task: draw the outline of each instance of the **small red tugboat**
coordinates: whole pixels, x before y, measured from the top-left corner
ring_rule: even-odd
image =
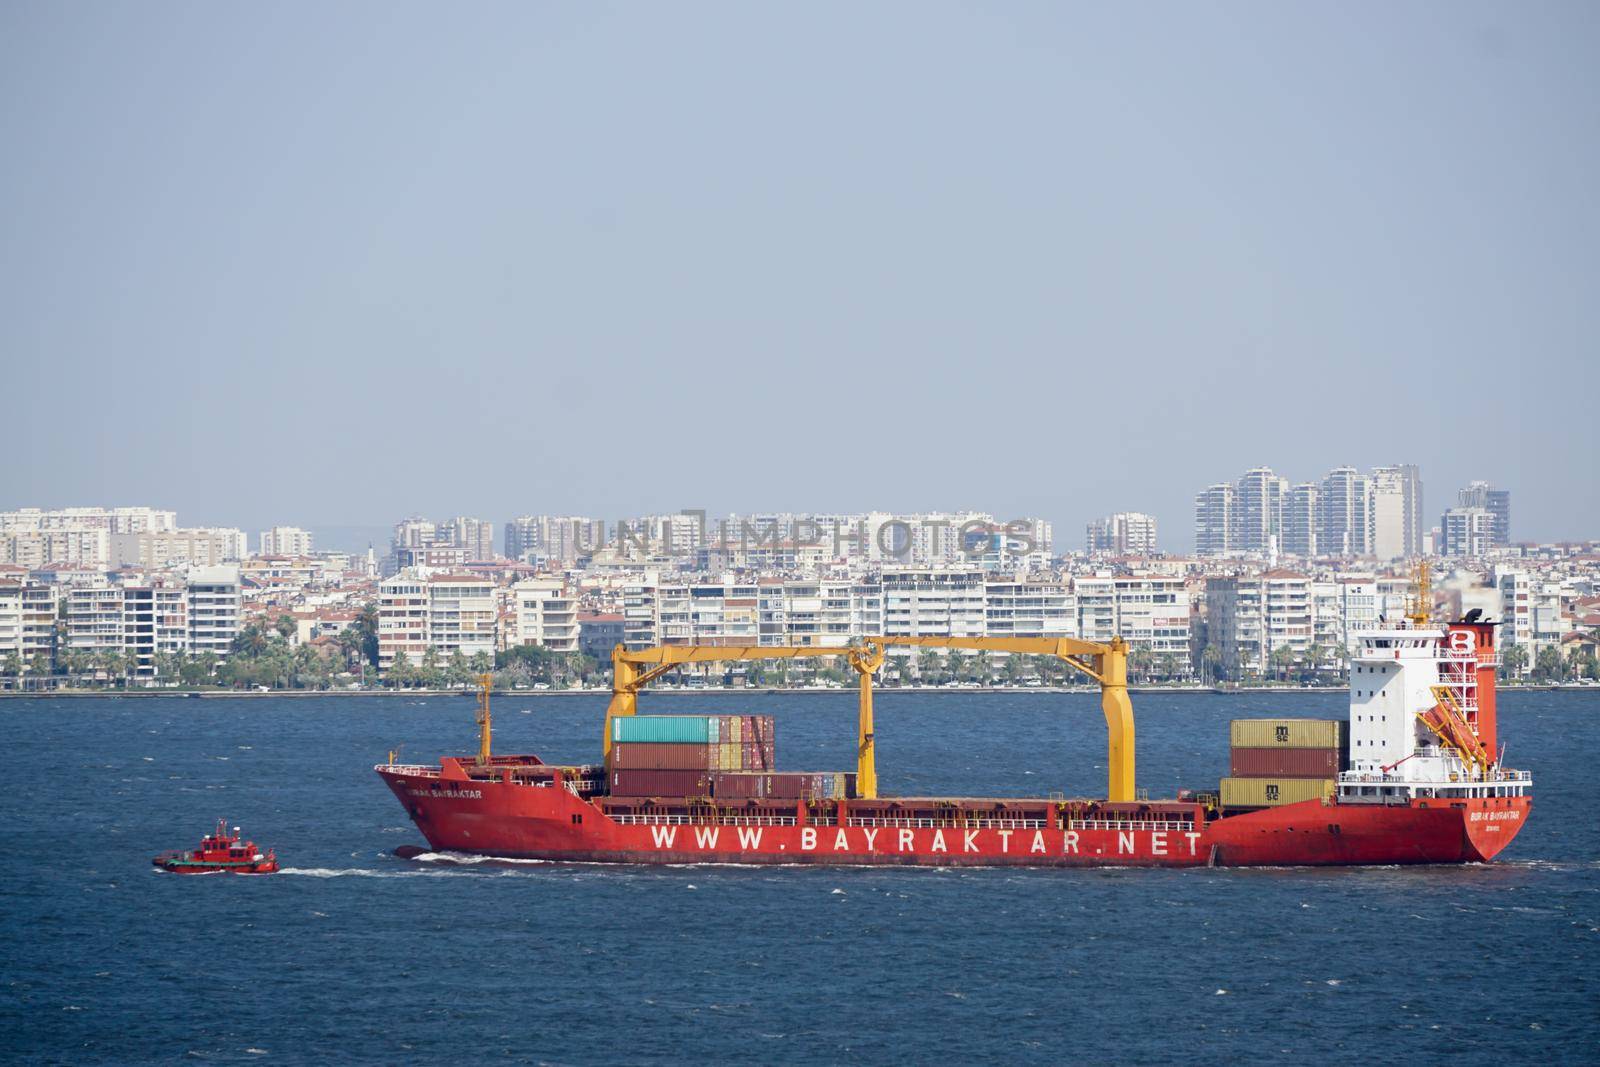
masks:
[[[152,859],[153,865],[162,870],[182,874],[230,873],[237,874],[272,874],[279,870],[274,850],[269,850],[263,855],[252,842],[242,840],[235,826],[233,834],[229,834],[224,820],[220,819],[214,832],[203,839],[198,849],[191,851],[167,851]]]

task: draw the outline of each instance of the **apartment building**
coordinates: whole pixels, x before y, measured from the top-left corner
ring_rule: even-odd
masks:
[[[1318,555],[1319,486],[1312,481],[1291,486],[1284,498],[1282,517],[1282,536],[1279,548],[1283,554],[1309,560]]]
[[[158,656],[187,653],[189,629],[187,592],[183,582],[174,576],[158,575],[123,583],[122,613],[123,655],[127,674],[136,679],[147,680],[157,678],[159,671]]]
[[[623,614],[615,612],[579,612],[578,619],[580,652],[604,663],[608,662],[615,647],[625,643],[625,627]]]
[[[605,521],[583,516],[523,515],[508,521],[504,527],[504,548],[506,557],[522,560],[532,556],[553,564],[567,566],[607,545]]]
[[[237,566],[214,566],[154,575],[132,575],[120,581],[105,581],[69,586],[64,593],[66,600],[64,647],[82,653],[114,652],[124,656],[128,673],[136,678],[158,678],[160,654],[214,655],[220,662],[227,659],[241,627],[242,585]]]
[[[0,512],[0,563],[13,563],[30,569],[55,563],[104,568],[112,562],[112,537],[119,535],[172,532],[177,529],[175,513],[144,507],[74,507],[54,510],[26,508]]]
[[[396,547],[391,557],[397,570],[420,569],[444,570],[464,567],[470,561],[470,551],[464,547],[442,542],[432,542],[422,545]]]
[[[1078,616],[1078,636],[1084,640],[1105,643],[1120,635],[1135,649],[1142,650],[1152,657],[1171,657],[1174,664],[1186,669],[1190,663],[1191,597],[1184,578],[1173,575],[1100,575],[1076,575],[1071,583]]]
[[[1441,519],[1438,554],[1448,556],[1483,557],[1497,544],[1497,517],[1484,506],[1461,506],[1446,510]]]
[[[505,641],[505,645],[538,645],[557,652],[574,652],[579,650],[581,633],[576,598],[567,590],[565,582],[558,578],[531,578],[514,583],[508,591],[511,608],[511,630]]]
[[[1057,580],[996,576],[978,567],[890,568],[878,578],[759,579],[753,582],[673,582],[651,573],[625,587],[620,622],[624,643],[634,648],[660,644],[685,644],[843,647],[867,635],[1072,637],[1106,642],[1119,634],[1153,657],[1172,656],[1171,666],[1188,668],[1191,598],[1183,578],[1177,575],[1107,576]]]
[[[102,529],[109,533],[129,533],[169,531],[177,529],[176,513],[172,511],[138,507],[75,507],[60,509],[25,508],[0,512],[0,531],[72,529]]]
[[[1185,581],[1179,577],[1137,575],[1115,577],[1114,582],[1118,633],[1128,642],[1131,650],[1143,649],[1158,661],[1168,656],[1174,663],[1188,665],[1189,654],[1191,604]]]
[[[1281,535],[1283,502],[1288,490],[1287,480],[1278,476],[1267,466],[1248,470],[1239,480],[1236,512],[1238,523],[1235,547],[1245,552],[1268,553],[1278,550]]]
[[[767,579],[757,582],[759,643],[768,646],[792,646],[843,647],[859,637],[883,633],[883,590],[878,582],[865,579]]]
[[[31,580],[23,576],[0,575],[0,663],[15,655],[23,670],[31,670],[36,660],[42,657],[42,663],[52,664],[55,651],[56,620],[58,591],[55,585]]]
[[[241,530],[230,528],[180,528],[172,530],[117,533],[110,536],[110,565],[114,567],[131,566],[154,569],[183,564],[199,566],[213,566],[241,560],[247,556],[246,536]]]
[[[1561,600],[1561,586],[1524,570],[1496,568],[1492,578],[1500,596],[1501,623],[1498,635],[1502,656],[1509,647],[1520,646],[1525,654],[1524,672],[1534,664],[1541,649],[1547,646],[1560,646],[1561,639],[1569,628]]]
[[[1077,638],[1079,634],[1077,599],[1066,582],[990,577],[984,582],[985,627],[986,637],[1018,637]]]
[[[313,548],[312,536],[310,532],[301,528],[290,526],[276,526],[260,532],[258,543],[260,556],[306,557],[311,555]]]
[[[1511,494],[1509,490],[1497,489],[1486,481],[1474,481],[1458,492],[1458,506],[1465,508],[1484,508],[1492,515],[1490,544],[1495,547],[1503,547],[1510,544]]]
[[[844,646],[854,638],[882,631],[882,589],[872,580],[828,579],[775,579],[692,583],[665,581],[653,572],[624,588],[622,618],[625,644],[632,648],[661,644]]]
[[[985,573],[975,568],[933,568],[885,568],[881,576],[884,603],[883,632],[887,636],[982,636],[986,633]]]
[[[104,568],[109,562],[111,534],[105,528],[86,527],[82,528],[61,528],[0,530],[0,563],[15,565],[30,570],[54,564],[78,565]]]
[[[124,593],[122,584],[103,582],[74,585],[66,590],[66,629],[63,642],[66,648],[91,655],[114,652],[121,655],[125,645],[123,609]]]
[[[1119,512],[1090,522],[1086,527],[1085,546],[1089,554],[1105,554],[1121,556],[1147,556],[1155,554],[1157,525],[1154,517],[1143,513]]]
[[[659,575],[652,571],[642,576],[640,580],[626,584],[623,589],[623,612],[624,644],[631,649],[645,648],[661,644],[659,612]]]
[[[1195,538],[1197,554],[1203,556],[1223,556],[1237,549],[1238,515],[1238,495],[1236,487],[1231,483],[1222,482],[1211,485],[1197,495],[1195,502]]]
[[[434,572],[424,569],[407,569],[379,584],[379,667],[386,672],[401,653],[414,665],[432,648],[443,659],[459,651],[470,658],[480,653],[494,656],[498,613],[495,581],[474,575]]]
[[[1388,560],[1414,557],[1422,554],[1424,527],[1422,516],[1423,488],[1419,470],[1415,465],[1407,464],[1375,468],[1371,474],[1370,554],[1381,560]]]
[[[1332,470],[1324,477],[1319,488],[1317,542],[1318,551],[1323,555],[1349,557],[1368,555],[1371,520],[1371,481],[1352,467],[1340,467]]]
[[[1109,575],[1084,575],[1072,578],[1071,588],[1076,600],[1078,615],[1078,636],[1083,640],[1104,643],[1117,636],[1119,628],[1116,579]]]
[[[187,600],[188,637],[186,651],[191,655],[213,654],[220,661],[226,659],[240,630],[242,602],[242,581],[239,566],[190,567],[184,577]]]
[[[1274,653],[1287,648],[1296,662],[1305,663],[1314,638],[1312,584],[1310,577],[1287,570],[1271,570],[1258,575],[1216,577],[1206,580],[1209,640],[1217,647],[1224,670],[1233,678],[1242,673],[1267,674],[1275,668]]]
[[[452,544],[465,550],[467,560],[471,562],[487,561],[495,558],[494,545],[494,525],[490,522],[472,517],[458,516],[441,525],[441,529]]]

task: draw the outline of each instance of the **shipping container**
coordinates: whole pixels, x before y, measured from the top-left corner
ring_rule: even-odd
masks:
[[[613,769],[694,769],[729,771],[750,771],[771,769],[770,751],[764,751],[754,743],[693,744],[628,741],[613,743],[610,764]]]
[[[696,715],[632,715],[612,718],[612,741],[671,743],[741,743],[747,740],[770,742],[775,736],[774,719],[769,716]]]
[[[1297,748],[1282,746],[1274,748],[1233,748],[1230,752],[1230,775],[1234,777],[1332,778],[1343,769],[1341,749],[1335,748]]]
[[[611,796],[697,797],[709,796],[711,772],[703,770],[646,769],[613,769],[609,775]]]
[[[650,716],[632,715],[612,718],[612,742],[639,742],[705,744],[715,741],[716,716]]]
[[[1228,777],[1221,780],[1220,798],[1223,807],[1268,807],[1332,796],[1336,782],[1331,778],[1306,778],[1292,777],[1268,778]]]
[[[1230,723],[1230,744],[1236,748],[1346,748],[1345,732],[1347,723],[1343,720],[1329,720],[1286,718],[1266,719],[1236,719]]]
[[[767,773],[725,772],[713,776],[714,795],[719,798],[826,799],[841,799],[855,797],[856,775],[851,772],[781,772]]]
[[[653,769],[702,770],[711,769],[718,746],[699,744],[636,742],[617,742],[612,746],[611,765],[612,769]]]

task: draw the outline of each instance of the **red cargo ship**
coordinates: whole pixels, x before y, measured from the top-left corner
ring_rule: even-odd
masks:
[[[479,756],[446,758],[433,768],[389,763],[376,767],[433,849],[506,857],[585,862],[986,866],[1222,866],[1464,863],[1492,860],[1522,828],[1531,807],[1531,776],[1502,766],[1496,748],[1494,626],[1472,615],[1458,623],[1430,628],[1425,616],[1358,636],[1348,722],[1320,724],[1337,730],[1339,747],[1296,741],[1311,720],[1249,720],[1247,745],[1235,744],[1232,771],[1219,793],[1185,793],[1171,800],[1142,800],[1133,787],[1133,722],[1126,691],[1126,645],[1119,639],[1104,645],[1065,639],[875,637],[851,649],[674,647],[614,652],[615,692],[607,715],[604,766],[555,766],[532,756],[491,756],[486,687],[481,699]],[[879,797],[876,790],[870,680],[888,645],[919,645],[1052,654],[1099,680],[1110,736],[1107,799]],[[647,681],[684,662],[826,655],[846,655],[862,680],[858,768],[854,775],[753,774],[749,771],[655,771],[695,777],[692,794],[618,795],[613,724],[636,713],[636,693]],[[812,783],[825,780],[838,795],[824,797]],[[702,766],[700,754],[672,758]],[[748,780],[766,777],[765,791]]]

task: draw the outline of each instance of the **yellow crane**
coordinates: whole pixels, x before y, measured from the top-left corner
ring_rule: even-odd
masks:
[[[1126,688],[1127,644],[1119,637],[1106,644],[1066,638],[940,637],[871,637],[844,648],[805,646],[659,646],[629,650],[620,645],[613,650],[613,695],[605,719],[604,754],[610,758],[613,717],[637,714],[637,694],[647,683],[684,664],[843,656],[859,676],[857,795],[869,799],[877,797],[872,676],[883,664],[887,645],[1001,651],[1016,654],[1052,655],[1096,680],[1102,688],[1102,709],[1108,725],[1108,800],[1122,802],[1135,800],[1135,739],[1132,709]]]
[[[861,677],[861,720],[857,788],[861,796],[876,796],[876,778],[871,745],[872,730],[871,675],[883,663],[883,652],[864,645],[843,647],[787,646],[705,646],[689,645],[657,646],[634,650],[618,645],[613,650],[613,695],[607,710],[603,751],[609,760],[613,733],[611,722],[615,716],[637,714],[637,693],[652,680],[680,666],[693,663],[834,657],[844,656]]]
[[[1132,707],[1127,691],[1127,644],[1119,635],[1106,644],[1069,638],[993,637],[868,637],[867,642],[880,645],[977,650],[1053,656],[1099,683],[1101,690],[1101,705],[1108,729],[1108,778],[1107,799],[1113,802],[1130,802],[1136,799],[1135,774],[1135,731]]]

